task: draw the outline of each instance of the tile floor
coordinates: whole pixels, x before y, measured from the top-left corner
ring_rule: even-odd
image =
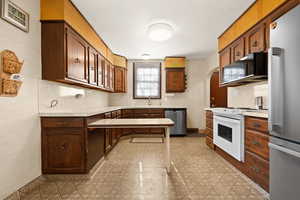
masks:
[[[172,171],[169,177],[164,168],[164,144],[138,144],[130,143],[129,140],[122,140],[109,155],[103,164],[101,168],[99,168],[91,179],[69,178],[60,180],[50,179],[40,180],[40,184],[29,192],[20,193],[21,200],[38,200],[42,199],[55,200],[73,200],[77,199],[98,200],[186,200],[243,200],[263,200],[264,196],[253,183],[251,183],[229,164],[218,155],[206,146],[204,138],[200,137],[183,137],[179,138],[171,138]]]

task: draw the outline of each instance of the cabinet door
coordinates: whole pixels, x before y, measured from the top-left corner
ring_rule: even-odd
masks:
[[[166,92],[184,92],[185,90],[185,69],[166,69]]]
[[[93,85],[97,85],[97,81],[98,75],[97,77],[98,69],[98,55],[97,51],[96,51],[93,49],[89,47],[89,58],[88,62],[89,76],[89,83]]]
[[[83,145],[84,138],[82,138],[81,134],[77,134],[73,129],[64,129],[60,131],[60,129],[49,129],[44,132],[45,136],[43,138],[43,172],[46,173],[64,172],[67,173],[80,172],[84,172],[84,143]]]
[[[102,88],[104,88],[105,82],[105,70],[106,72],[105,67],[106,67],[104,58],[100,55],[99,54],[98,61],[99,59],[98,64],[98,86]]]
[[[256,27],[251,31],[250,32],[248,38],[248,52],[250,53],[261,52],[265,50],[266,42],[265,37],[265,33],[266,29],[265,28],[265,24],[263,24]]]
[[[221,68],[225,66],[230,64],[231,62],[231,50],[232,49],[228,48],[224,50],[220,53],[219,57],[220,55],[219,63],[220,61],[220,66]]]
[[[109,80],[110,84],[109,83],[110,88],[109,86],[110,91],[114,91],[114,66],[111,64],[109,64],[110,68]]]
[[[115,84],[115,92],[125,92],[125,85],[124,81],[125,77],[125,73],[124,72],[125,70],[120,67],[115,67],[114,75],[115,79],[114,82],[115,82],[114,86]]]
[[[67,77],[78,81],[84,82],[88,82],[87,60],[87,47],[84,41],[81,39],[74,33],[69,29],[67,29],[66,38],[67,36]]]
[[[105,76],[104,75],[105,83],[105,87],[106,89],[110,89],[110,83],[109,79],[110,75],[110,66],[108,61],[105,61],[105,74],[104,72]]]
[[[242,38],[240,39],[233,44],[232,49],[232,61],[234,62],[239,60],[243,57],[245,56],[245,51],[244,38]]]

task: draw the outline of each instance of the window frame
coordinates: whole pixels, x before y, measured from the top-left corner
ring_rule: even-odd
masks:
[[[133,99],[148,99],[148,97],[140,97],[136,96],[136,63],[152,63],[150,62],[134,62],[133,65]],[[151,97],[151,99],[161,99],[162,89],[162,71],[161,66],[162,66],[161,62],[156,62],[159,63],[159,82],[158,80],[159,84],[159,95],[155,97]]]

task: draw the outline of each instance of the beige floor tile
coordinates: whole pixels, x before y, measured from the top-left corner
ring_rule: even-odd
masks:
[[[228,163],[206,146],[204,138],[190,137],[182,138],[171,138],[171,147],[172,165],[171,174],[167,175],[164,166],[164,144],[138,144],[130,143],[129,140],[122,140],[109,155],[102,166],[92,178],[87,180],[86,176],[73,176],[63,175],[58,179],[49,176],[45,181],[39,182],[37,187],[32,190],[25,190],[20,196],[22,200],[43,200],[47,199],[52,200],[117,200],[244,200],[264,200],[263,196],[256,188]]]

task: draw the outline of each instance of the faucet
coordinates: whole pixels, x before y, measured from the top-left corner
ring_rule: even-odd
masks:
[[[150,106],[151,104],[151,97],[149,95],[148,98],[147,105]]]
[[[52,108],[56,107],[58,103],[58,100],[55,99],[51,101],[50,106]]]

